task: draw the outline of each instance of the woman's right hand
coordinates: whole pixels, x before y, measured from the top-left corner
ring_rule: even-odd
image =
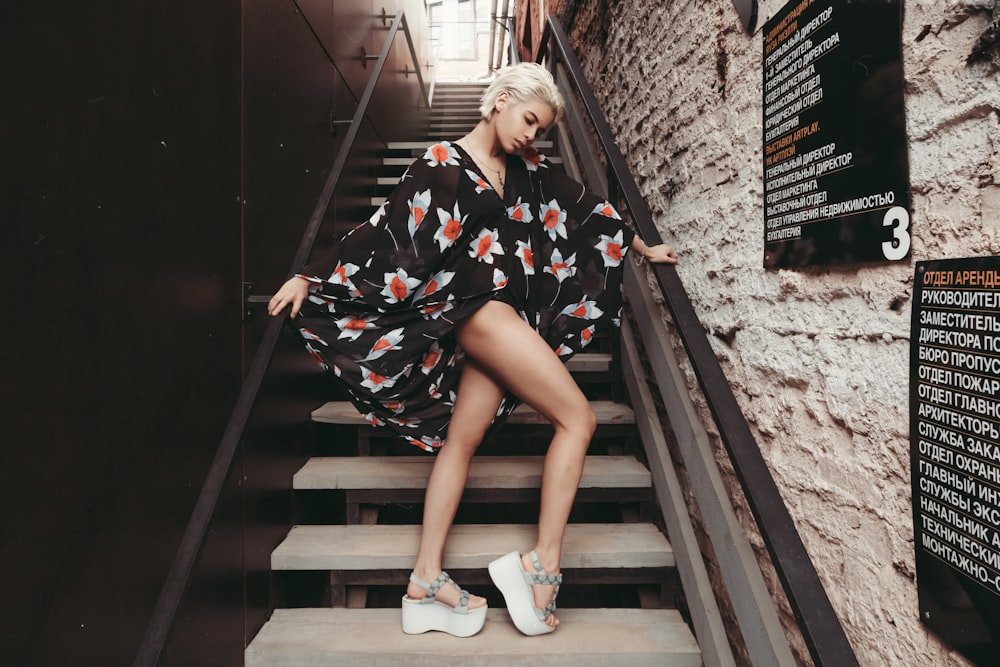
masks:
[[[303,278],[297,277],[292,277],[281,286],[268,303],[268,311],[269,315],[274,316],[278,315],[287,305],[291,305],[290,317],[294,319],[298,314],[304,301],[307,297],[310,283]]]

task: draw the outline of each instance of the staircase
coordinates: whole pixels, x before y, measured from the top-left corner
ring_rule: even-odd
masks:
[[[529,638],[517,633],[486,573],[487,562],[511,550],[529,550],[534,544],[542,460],[552,429],[530,408],[521,405],[495,439],[484,444],[473,463],[463,502],[447,545],[444,566],[465,588],[488,599],[491,608],[483,632],[462,640],[440,633],[411,636],[401,633],[399,602],[417,549],[423,488],[434,458],[393,442],[368,424],[348,402],[332,401],[313,411],[318,453],[292,479],[299,522],[270,557],[275,595],[279,607],[245,651],[247,667],[334,665],[526,665],[537,666],[702,665],[701,652],[675,605],[677,578],[673,553],[656,510],[650,474],[642,460],[634,414],[624,400],[615,335],[597,340],[595,352],[577,355],[568,366],[592,402],[599,422],[565,538],[562,567],[565,579],[559,598],[561,627],[551,635]],[[391,145],[371,200],[378,206],[406,167],[429,144],[440,138],[458,138],[475,124],[481,86],[438,83],[426,138]],[[551,144],[539,143],[541,152],[551,151]]]

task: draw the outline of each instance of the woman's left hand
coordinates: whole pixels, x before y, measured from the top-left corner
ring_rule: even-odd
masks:
[[[651,263],[661,263],[678,264],[678,258],[674,249],[669,244],[659,244],[654,246],[645,246],[641,252],[641,256],[647,261]]]

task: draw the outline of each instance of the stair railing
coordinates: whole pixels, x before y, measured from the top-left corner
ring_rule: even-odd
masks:
[[[817,666],[844,667],[859,664],[812,563],[677,272],[673,265],[657,264],[651,268],[724,445],[812,659]],[[706,438],[683,395],[687,390],[679,370],[667,368],[670,360],[662,356],[657,380],[666,397],[665,383],[673,385],[673,398],[666,396],[667,410],[700,508],[705,519],[705,529],[714,548],[751,663],[762,665],[791,664],[791,653],[756,562],[748,568],[749,548],[737,549],[737,542],[746,542],[736,521],[715,520],[705,515],[714,510],[731,514],[733,509],[722,483]],[[662,242],[648,207],[618,147],[609,126],[558,19],[550,15],[538,50],[538,61],[549,65],[567,100],[567,124],[573,137],[573,147],[582,152],[593,140],[599,144],[601,155],[579,156],[581,170],[591,183],[605,188],[610,201],[624,203],[641,237],[650,245]],[[664,331],[653,337],[663,352],[672,354]],[[638,307],[658,312],[658,305],[652,300]],[[672,470],[653,470],[654,477],[673,476]],[[684,421],[688,433],[678,433],[677,423]],[[582,126],[584,114],[590,123],[590,132]],[[596,166],[602,162],[607,166],[603,174]],[[575,164],[571,151],[562,154]],[[662,464],[669,467],[672,463],[668,455]],[[583,114],[572,101],[578,100]]]
[[[269,369],[286,317],[270,318],[243,383],[183,535],[177,552],[169,570],[133,663],[133,667],[154,667],[160,663],[197,561],[202,550],[214,512],[255,405],[259,391]],[[368,115],[369,106],[394,44],[398,32],[403,31],[413,61],[423,99],[427,100],[427,92],[421,73],[410,31],[403,11],[398,11],[387,33],[381,51],[309,220],[288,274],[292,274],[305,263],[312,250],[321,226],[361,128]],[[265,303],[269,297],[251,297],[250,303]]]

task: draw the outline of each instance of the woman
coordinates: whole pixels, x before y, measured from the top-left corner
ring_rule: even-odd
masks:
[[[444,545],[466,482],[472,456],[490,429],[499,426],[521,400],[551,421],[555,432],[545,458],[536,548],[528,554],[511,553],[490,564],[490,575],[503,594],[515,626],[529,636],[553,631],[558,624],[554,613],[563,537],[596,420],[588,402],[565,367],[564,360],[584,347],[597,331],[619,323],[621,264],[629,249],[651,262],[677,262],[673,249],[666,245],[648,247],[624,225],[612,206],[548,165],[531,144],[563,114],[563,102],[550,74],[540,65],[523,64],[503,69],[482,96],[480,124],[458,141],[436,144],[412,164],[387,202],[370,218],[282,286],[268,304],[271,316],[290,306],[311,354],[342,381],[357,406],[373,424],[389,426],[417,447],[438,453],[427,486],[419,551],[403,603],[403,631],[411,633],[439,630],[460,636],[476,634],[485,622],[486,599],[463,592],[441,569]]]

